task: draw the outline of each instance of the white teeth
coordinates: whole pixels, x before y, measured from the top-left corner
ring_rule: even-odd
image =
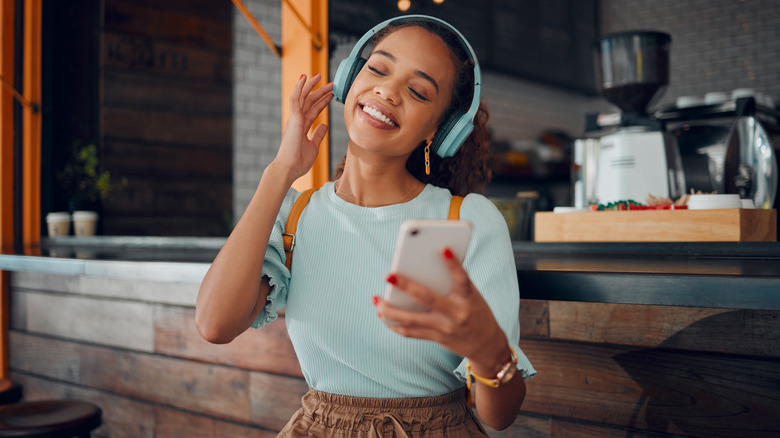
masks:
[[[374,108],[367,106],[363,106],[362,110],[368,114],[372,117],[385,123],[391,126],[398,126],[386,116]]]

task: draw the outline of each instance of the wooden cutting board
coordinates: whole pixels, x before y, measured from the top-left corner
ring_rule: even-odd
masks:
[[[716,210],[654,210],[575,212],[565,213],[539,212],[535,214],[534,233],[536,242],[700,242],[777,241],[777,210],[753,209],[718,209]]]

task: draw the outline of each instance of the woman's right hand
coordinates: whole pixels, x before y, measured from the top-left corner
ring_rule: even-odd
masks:
[[[309,137],[308,133],[316,119],[333,98],[332,82],[313,91],[314,86],[319,82],[321,77],[319,73],[307,80],[306,75],[301,75],[290,98],[290,114],[284,130],[280,147],[275,160],[278,164],[289,170],[293,180],[307,173],[313,165],[317,156],[320,145],[328,130],[328,126],[324,123],[317,126]]]

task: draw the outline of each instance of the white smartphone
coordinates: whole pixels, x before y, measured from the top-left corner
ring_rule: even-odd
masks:
[[[402,224],[397,240],[391,271],[400,274],[417,282],[443,295],[448,295],[452,288],[453,282],[450,273],[442,259],[444,248],[450,248],[457,260],[463,262],[471,238],[472,230],[470,222],[455,220],[408,220]],[[423,311],[427,309],[419,304],[403,292],[392,285],[388,285],[385,295],[385,300],[392,305],[410,310]]]

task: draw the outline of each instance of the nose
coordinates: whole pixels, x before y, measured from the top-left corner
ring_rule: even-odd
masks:
[[[389,102],[392,104],[397,104],[399,101],[398,87],[395,81],[387,80],[375,85],[374,90],[375,94],[380,97],[384,100]]]

